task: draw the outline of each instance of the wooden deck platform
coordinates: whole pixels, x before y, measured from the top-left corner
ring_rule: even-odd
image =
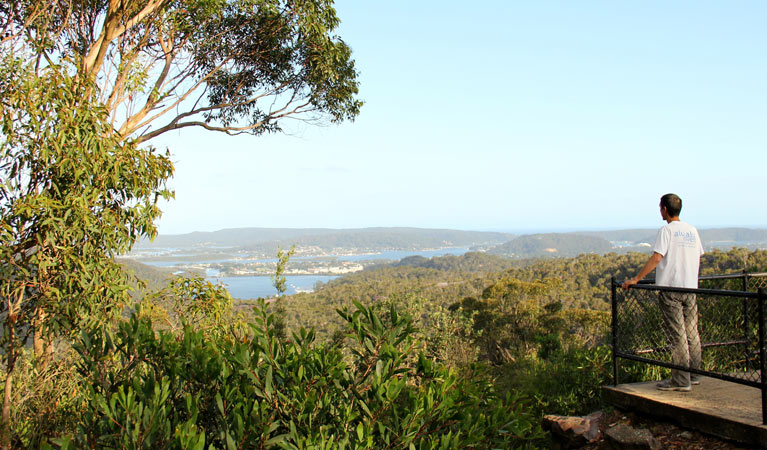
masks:
[[[762,424],[761,390],[754,388],[712,378],[703,377],[700,385],[693,386],[692,392],[674,392],[656,390],[656,381],[603,387],[603,392],[608,402],[621,409],[639,412],[678,423],[683,427],[742,443],[767,448],[767,426]]]

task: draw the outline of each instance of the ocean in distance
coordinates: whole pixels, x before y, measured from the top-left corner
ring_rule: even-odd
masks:
[[[270,277],[264,276],[218,277],[211,273],[206,279],[214,284],[221,283],[225,286],[234,299],[255,299],[260,297],[267,298],[272,297],[277,294]],[[342,261],[400,260],[407,257],[419,255],[428,258],[450,254],[459,256],[467,252],[468,248],[444,248],[442,249],[415,251],[385,251],[377,253],[354,255],[330,255]],[[286,294],[291,295],[301,292],[312,292],[318,282],[326,283],[338,277],[333,275],[297,275],[295,276],[286,276]],[[147,262],[146,264],[166,267],[185,263],[185,261],[176,261],[166,262]],[[295,258],[304,260],[312,258]],[[196,261],[197,263],[206,261]]]

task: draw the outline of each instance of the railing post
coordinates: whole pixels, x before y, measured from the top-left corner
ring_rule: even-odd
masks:
[[[746,372],[751,370],[750,354],[749,335],[750,322],[749,319],[748,303],[749,303],[747,298],[743,298],[743,302],[744,332],[743,338],[745,343],[745,368]],[[747,293],[748,289],[748,274],[746,270],[747,269],[743,269],[742,286],[742,291]]]
[[[612,340],[613,374],[614,386],[619,385],[618,374],[618,367],[616,354],[617,348],[617,306],[616,283],[614,275],[611,279],[611,298],[612,320]]]
[[[764,334],[765,316],[765,301],[767,298],[767,289],[763,288],[758,288],[758,317],[759,323],[758,327],[759,339],[760,363],[761,392],[762,396],[762,408],[763,424],[767,425],[767,362],[765,358],[767,354],[765,350],[765,338]]]

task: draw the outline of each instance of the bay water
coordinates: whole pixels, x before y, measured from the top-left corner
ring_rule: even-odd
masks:
[[[218,277],[216,273],[209,271],[206,279],[215,284],[223,284],[234,299],[255,299],[260,297],[267,298],[275,296],[277,292],[269,276]],[[320,258],[334,257],[341,261],[363,261],[386,260],[398,261],[404,258],[418,255],[428,258],[447,255],[461,255],[467,252],[467,248],[445,248],[441,249],[413,251],[385,251],[377,253],[350,255],[328,255]],[[325,283],[339,277],[335,275],[292,275],[286,277],[286,294],[291,295],[301,292],[310,292],[314,290],[318,282]],[[191,264],[191,262],[180,259],[176,261],[144,262],[145,264],[164,267]],[[228,262],[221,260],[215,261],[194,261],[194,263]],[[313,259],[313,257],[295,257],[304,261]],[[258,260],[257,261],[260,262],[276,262],[276,259]]]

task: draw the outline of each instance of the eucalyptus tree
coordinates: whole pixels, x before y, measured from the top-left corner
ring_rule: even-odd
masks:
[[[2,445],[9,447],[8,420],[13,399],[13,376],[15,366],[32,334],[37,356],[42,356],[56,335],[67,335],[86,321],[110,319],[129,300],[126,277],[113,259],[115,255],[128,250],[139,236],[155,234],[153,221],[159,214],[158,197],[171,197],[164,183],[172,172],[171,160],[150,148],[139,148],[133,141],[121,139],[111,128],[106,109],[89,99],[88,86],[55,70],[47,70],[39,76],[34,76],[34,68],[18,60],[6,58],[0,64],[0,255],[0,305],[2,364],[6,372],[4,393]]]
[[[0,3],[0,307],[2,364],[6,371],[2,423],[2,447],[10,446],[9,409],[12,404],[13,367],[30,335],[35,337],[35,349],[40,355],[54,335],[75,332],[83,320],[105,320],[127,302],[126,282],[112,256],[127,251],[140,236],[154,236],[158,197],[172,197],[165,184],[174,170],[168,156],[158,153],[148,141],[168,131],[194,127],[231,134],[280,132],[284,119],[293,118],[313,122],[353,120],[360,111],[357,74],[349,47],[334,33],[340,23],[330,0],[11,0]]]

